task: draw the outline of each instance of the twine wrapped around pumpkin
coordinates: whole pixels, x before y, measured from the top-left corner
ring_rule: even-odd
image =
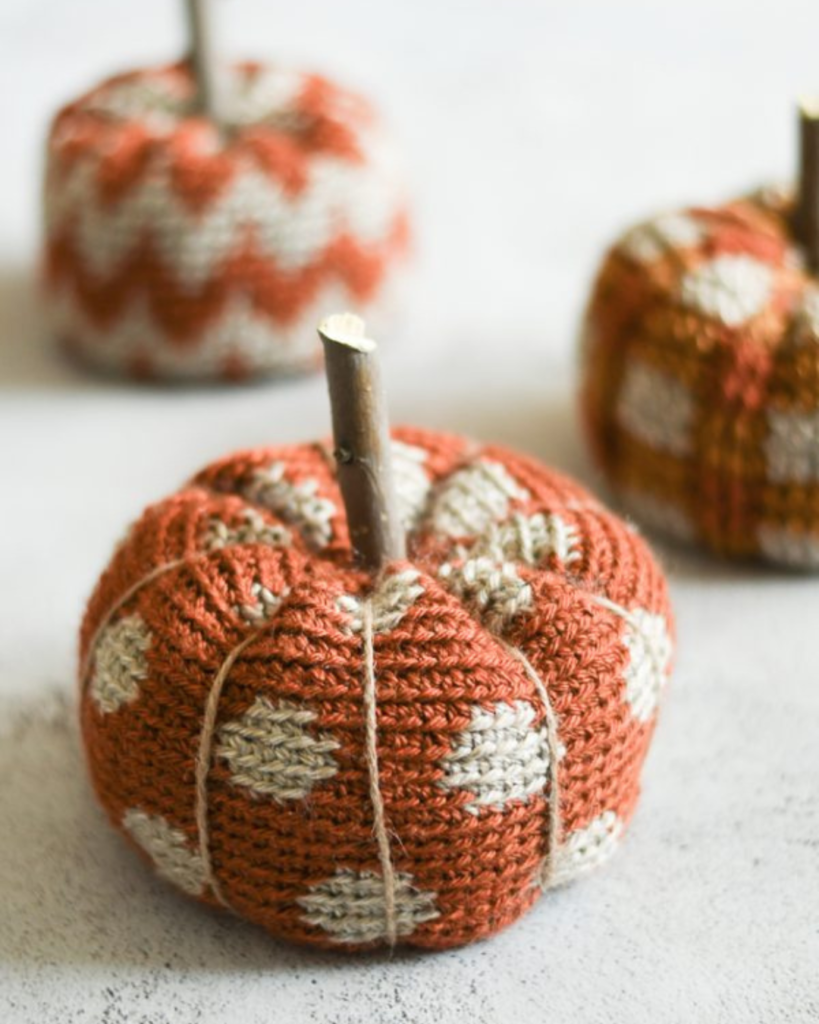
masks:
[[[311,945],[357,949],[400,943],[436,949],[488,936],[517,918],[549,887],[566,882],[603,862],[616,848],[638,798],[639,776],[672,658],[672,626],[664,578],[643,541],[574,483],[525,456],[420,429],[393,431],[392,460],[400,516],[407,531],[407,556],[374,576],[354,567],[335,465],[326,445],[306,444],[239,453],[205,469],[180,491],[147,510],[118,547],[91,600],[82,630],[82,727],[95,790],[114,825],[170,882],[207,903],[223,905],[281,937]]]
[[[819,286],[792,234],[792,199],[775,190],[766,190],[718,208],[696,208],[663,215],[630,229],[607,254],[595,285],[585,321],[583,404],[588,433],[600,464],[627,508],[641,521],[722,554],[739,557],[756,556],[795,568],[819,569]]]
[[[376,323],[389,319],[401,289],[408,237],[405,189],[395,154],[374,112],[365,101],[316,75],[247,63],[224,69],[224,125],[202,116],[190,66],[185,63],[117,75],[65,107],[54,120],[47,145],[44,273],[48,314],[53,334],[81,358],[103,370],[140,377],[174,380],[240,378],[313,369],[321,362],[313,324],[340,305],[356,307]]]

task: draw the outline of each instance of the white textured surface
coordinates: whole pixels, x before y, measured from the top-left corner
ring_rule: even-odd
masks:
[[[234,447],[315,436],[329,429],[321,379],[233,391],[137,391],[87,378],[52,355],[40,339],[30,277],[36,242],[37,150],[50,109],[110,69],[173,55],[181,39],[174,4],[159,0],[113,6],[98,0],[3,0],[0,18],[0,93],[6,97],[0,196],[0,448],[4,498],[0,509],[0,1011],[3,1024],[160,1024],[287,1021],[291,1024],[452,1024],[723,1022],[800,1022],[818,1019],[819,651],[814,641],[819,581],[721,565],[668,551],[680,636],[679,662],[646,771],[644,800],[621,850],[603,872],[547,895],[528,917],[490,942],[454,953],[351,959],[281,946],[241,923],[190,905],[152,876],[109,830],[93,805],[72,728],[48,723],[46,694],[72,688],[75,633],[84,600],[124,526],[146,502],[169,491],[196,466]],[[572,343],[580,304],[601,245],[629,223],[686,201],[707,201],[788,172],[792,95],[815,88],[819,11],[800,0],[661,4],[640,0],[553,5],[526,0],[399,4],[306,0],[293,6],[236,0],[220,6],[232,51],[264,55],[278,45],[286,58],[323,66],[378,93],[404,140],[417,186],[423,246],[404,344],[385,355],[395,418],[471,433],[522,447],[590,481],[571,406]],[[73,717],[57,706],[56,724]]]

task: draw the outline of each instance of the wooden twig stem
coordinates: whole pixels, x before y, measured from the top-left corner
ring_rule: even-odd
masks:
[[[214,45],[213,22],[209,0],[185,0],[187,15],[190,51],[190,56],[195,76],[197,91],[197,104],[199,111],[220,127],[224,127],[226,118],[225,111],[223,82]]]
[[[798,189],[794,222],[797,239],[804,250],[807,265],[812,272],[819,272],[819,98],[802,101],[799,105],[799,128],[800,140]]]
[[[324,347],[339,482],[345,506],[352,544],[360,563],[375,573],[387,562],[404,558],[406,553],[405,533],[401,522],[394,488],[388,418],[375,343],[366,338],[364,321],[351,314],[338,314],[325,319],[318,328]]]

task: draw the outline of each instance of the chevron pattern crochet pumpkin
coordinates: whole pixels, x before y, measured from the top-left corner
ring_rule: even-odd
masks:
[[[313,325],[330,310],[352,307],[376,321],[389,313],[407,251],[406,199],[393,151],[373,111],[364,101],[317,76],[247,63],[233,68],[227,85],[233,122],[225,133],[193,113],[194,86],[188,66],[182,64],[115,76],[65,108],[55,118],[48,143],[45,200],[45,278],[52,331],[72,350],[97,367],[131,375],[173,379],[232,378],[309,369],[321,361]]]
[[[643,541],[572,482],[519,454],[449,436],[403,428],[393,433],[393,456],[409,554],[375,580],[352,566],[346,520],[330,454],[322,444],[258,450],[232,456],[207,468],[179,492],[147,510],[121,543],[90,601],[82,632],[82,726],[93,783],[112,822],[160,875],[206,903],[226,906],[278,936],[302,943],[355,950],[394,942],[444,948],[489,935],[518,917],[550,886],[567,882],[605,861],[617,847],[637,802],[640,772],[671,663],[672,626],[664,579]],[[370,641],[376,700],[371,738],[378,750],[377,779],[365,756],[364,651]],[[374,836],[373,785],[383,802],[389,846],[387,862]]]
[[[641,521],[725,555],[759,557],[792,567],[819,569],[819,284],[806,270],[790,229],[792,201],[780,191],[766,190],[719,208],[696,208],[663,215],[629,230],[607,255],[593,290],[585,326],[583,405],[588,432],[600,464],[628,508]]]

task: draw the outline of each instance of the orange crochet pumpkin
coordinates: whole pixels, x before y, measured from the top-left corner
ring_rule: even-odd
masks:
[[[594,287],[585,323],[583,410],[595,454],[627,508],[641,521],[729,556],[755,556],[798,568],[819,569],[819,290],[815,276],[807,271],[791,230],[791,199],[769,190],[716,208],[695,208],[661,216],[631,229],[607,254]]]
[[[597,866],[615,850],[637,802],[640,774],[671,660],[672,628],[666,584],[644,541],[575,484],[528,457],[450,436],[403,428],[393,433],[393,458],[401,513],[408,532],[408,561],[389,565],[376,580],[352,567],[347,525],[332,458],[320,443],[235,454],[203,470],[182,490],[147,510],[118,547],[91,600],[82,630],[82,729],[94,787],[111,820],[158,873],[207,904],[221,904],[283,938],[319,946],[358,949],[393,942],[440,949],[487,936],[517,918],[547,889]],[[364,692],[369,642],[375,686],[374,716],[370,732]],[[373,789],[382,801],[388,849],[380,849],[374,830]],[[365,748],[371,738],[377,751],[377,779]]]
[[[376,115],[365,101],[317,75],[247,63],[228,69],[226,89],[230,121],[224,133],[197,112],[194,79],[186,63],[113,76],[64,108],[56,116],[48,139],[45,196],[45,279],[48,317],[55,337],[96,368],[132,376],[176,380],[243,377],[314,369],[322,356],[313,327],[318,319],[341,304],[365,312],[374,322],[389,315],[404,267],[408,236],[405,189],[392,146]]]

